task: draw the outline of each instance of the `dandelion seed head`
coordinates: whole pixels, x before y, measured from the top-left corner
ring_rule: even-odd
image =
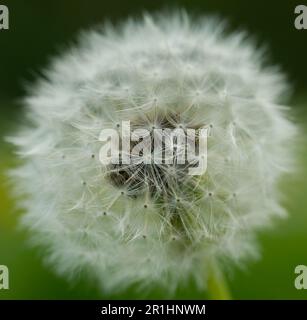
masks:
[[[153,283],[161,284],[173,291],[178,284],[192,278],[201,286],[206,269],[205,261],[215,258],[238,261],[255,255],[254,232],[271,224],[275,217],[284,215],[277,186],[280,175],[291,169],[292,154],[288,146],[295,133],[294,125],[286,118],[283,100],[289,90],[284,78],[276,68],[263,66],[263,53],[259,51],[245,33],[226,34],[224,22],[206,16],[192,23],[188,14],[177,14],[152,17],[147,15],[140,21],[130,20],[118,28],[109,27],[84,33],[77,46],[55,59],[25,99],[31,124],[12,139],[24,163],[13,172],[19,194],[26,194],[21,203],[25,211],[22,221],[32,231],[37,242],[48,248],[46,258],[60,274],[73,275],[84,269],[97,279],[103,290],[119,290],[137,282],[143,286]],[[180,129],[209,127],[207,170],[202,176],[187,175],[188,164],[132,164],[102,165],[99,161],[100,133],[103,128],[113,128],[120,131],[122,122],[130,120],[134,129],[176,128]]]

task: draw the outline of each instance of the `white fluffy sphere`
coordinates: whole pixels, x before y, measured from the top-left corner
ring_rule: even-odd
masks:
[[[289,143],[295,131],[293,125],[286,119],[282,98],[288,89],[283,78],[275,68],[263,66],[262,55],[244,33],[225,35],[224,26],[220,21],[205,17],[192,24],[186,14],[175,14],[170,16],[146,17],[141,21],[128,21],[116,30],[108,26],[101,31],[91,31],[83,34],[78,45],[54,60],[42,79],[34,86],[25,101],[31,124],[12,139],[25,162],[13,172],[19,193],[27,195],[20,201],[25,211],[23,222],[33,233],[35,239],[46,246],[46,258],[61,274],[72,275],[85,270],[99,281],[103,290],[121,289],[131,284],[163,283],[170,290],[192,276],[198,284],[203,284],[207,263],[212,259],[227,258],[235,260],[253,255],[255,251],[253,236],[256,230],[270,224],[272,218],[285,214],[279,203],[277,183],[281,173],[289,169],[291,157]],[[122,120],[129,120],[137,127],[167,126],[193,128],[201,125],[209,127],[207,171],[199,176],[187,175],[184,168],[167,164],[129,167],[101,165],[98,154],[102,144],[98,138],[103,128],[118,128]]]

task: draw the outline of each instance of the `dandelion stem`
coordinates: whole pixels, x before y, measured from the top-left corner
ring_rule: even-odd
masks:
[[[218,263],[215,261],[211,261],[209,268],[208,285],[208,290],[209,296],[211,300],[231,300],[231,296],[228,285],[226,281],[225,277],[219,267]]]

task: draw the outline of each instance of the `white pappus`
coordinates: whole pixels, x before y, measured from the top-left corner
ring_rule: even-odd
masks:
[[[292,155],[290,145],[296,128],[287,118],[283,99],[289,90],[284,78],[277,69],[263,65],[263,52],[257,48],[244,32],[225,34],[225,24],[219,20],[204,16],[193,23],[185,12],[169,15],[151,16],[146,14],[142,20],[129,20],[117,28],[109,27],[83,33],[78,44],[54,60],[42,78],[31,89],[25,100],[30,123],[11,139],[24,163],[13,171],[17,194],[22,195],[20,203],[25,210],[22,221],[32,232],[37,243],[45,245],[47,261],[61,274],[72,276],[84,270],[97,279],[103,291],[121,290],[134,283],[144,286],[153,283],[163,284],[170,292],[186,280],[192,278],[202,287],[205,283],[207,263],[212,259],[229,259],[233,262],[256,255],[254,239],[255,231],[271,224],[272,218],[286,214],[279,204],[278,178],[291,168]],[[207,171],[199,176],[186,175],[186,167],[169,164],[139,166],[123,165],[103,166],[98,159],[100,147],[99,134],[103,128],[119,128],[121,121],[129,121],[136,127],[173,127],[195,128],[209,126]]]

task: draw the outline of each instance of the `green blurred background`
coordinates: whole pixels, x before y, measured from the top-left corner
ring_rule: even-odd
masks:
[[[294,8],[303,1],[196,0],[174,1],[145,0],[141,1],[57,0],[48,1],[34,0],[0,0],[0,4],[8,5],[10,12],[10,30],[0,30],[0,226],[0,263],[8,266],[10,270],[10,290],[0,290],[0,299],[41,299],[160,298],[168,297],[157,287],[146,293],[131,289],[122,294],[107,296],[100,294],[93,284],[81,279],[72,285],[64,279],[59,278],[48,268],[43,265],[40,251],[29,246],[27,242],[28,236],[26,232],[18,229],[18,215],[15,211],[13,201],[10,197],[5,171],[14,164],[15,160],[10,146],[1,139],[15,130],[23,116],[23,107],[19,101],[24,94],[25,85],[31,83],[47,63],[50,57],[73,41],[79,31],[107,20],[117,22],[131,15],[138,16],[145,10],[153,12],[163,8],[181,7],[198,15],[206,13],[213,13],[229,19],[231,31],[242,27],[248,30],[262,43],[269,44],[271,62],[278,64],[287,75],[293,87],[293,116],[302,128],[302,139],[298,142],[300,160],[298,173],[284,179],[282,185],[285,195],[284,203],[289,212],[289,219],[277,223],[276,228],[259,235],[259,240],[262,250],[262,258],[256,262],[252,262],[242,269],[234,268],[227,274],[233,297],[237,299],[307,299],[307,290],[296,290],[294,286],[294,269],[296,265],[307,264],[307,154],[306,146],[307,130],[307,91],[307,30],[298,31],[294,27]],[[205,294],[199,291],[192,285],[179,289],[174,298],[206,298]]]

